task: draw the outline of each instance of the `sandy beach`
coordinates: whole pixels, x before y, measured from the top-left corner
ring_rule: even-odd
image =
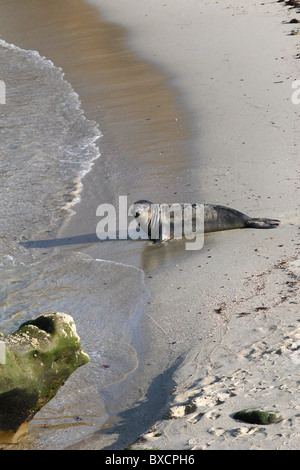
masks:
[[[299,264],[299,105],[292,102],[293,82],[299,79],[299,25],[290,22],[294,17],[300,20],[299,11],[280,2],[222,2],[189,0],[185,2],[154,0],[150,2],[111,0],[66,1],[62,11],[59,2],[29,1],[26,7],[14,0],[0,7],[1,17],[9,19],[1,26],[5,40],[27,49],[35,49],[59,66],[79,96],[85,115],[99,124],[102,136],[98,143],[101,155],[84,179],[80,202],[74,208],[75,213],[57,236],[66,243],[48,245],[58,256],[79,253],[92,260],[103,260],[120,267],[118,282],[127,277],[126,290],[114,282],[106,296],[122,295],[129,311],[131,307],[124,293],[132,289],[134,302],[142,295],[143,307],[132,321],[123,312],[121,328],[127,329],[124,348],[129,366],[105,382],[102,389],[103,424],[95,423],[89,434],[66,447],[78,449],[201,449],[298,449],[300,444],[299,407]],[[277,230],[234,230],[207,235],[201,251],[186,251],[184,242],[177,241],[155,248],[144,242],[97,243],[87,235],[95,233],[97,205],[103,202],[116,203],[119,195],[128,195],[130,201],[147,198],[155,202],[205,202],[233,207],[253,217],[268,217],[282,220]],[[278,410],[284,418],[278,424],[252,425],[234,420],[233,413],[246,408]],[[32,432],[42,434],[43,418],[38,415],[31,425]],[[36,445],[26,438],[17,448],[30,448]],[[20,13],[13,19],[11,8],[18,6]],[[110,334],[117,329],[119,321],[115,319]],[[116,308],[123,308],[120,296]]]
[[[173,375],[174,386],[160,419],[138,440],[134,448],[179,449],[296,449],[299,445],[298,366],[297,354],[299,299],[299,264],[297,260],[299,211],[298,203],[299,159],[298,108],[291,101],[291,83],[297,79],[299,44],[294,25],[289,23],[299,12],[280,3],[266,2],[262,4],[237,2],[225,5],[213,2],[191,2],[184,8],[180,2],[165,3],[153,2],[143,9],[128,1],[124,12],[119,1],[110,2],[92,1],[107,19],[127,27],[130,32],[128,40],[131,47],[150,61],[161,66],[170,75],[170,83],[178,89],[192,113],[194,137],[190,145],[199,160],[198,174],[199,192],[191,195],[194,200],[200,194],[201,199],[240,208],[251,214],[278,216],[283,223],[276,232],[240,231],[209,236],[201,253],[174,257],[166,262],[149,282],[153,294],[149,316],[172,346],[174,357],[183,359]],[[232,418],[233,412],[251,407],[280,410],[284,421],[268,426],[257,426],[239,422]]]

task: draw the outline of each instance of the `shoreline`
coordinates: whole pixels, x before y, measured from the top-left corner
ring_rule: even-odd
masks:
[[[114,84],[119,94],[110,93],[102,111],[95,120],[101,117],[103,138],[99,141],[102,169],[110,173],[104,191],[112,189],[104,195],[114,201],[116,188],[136,199],[157,197],[157,202],[198,202],[198,197],[208,202],[228,205],[254,216],[282,218],[283,222],[278,231],[235,231],[207,235],[204,248],[198,253],[186,253],[182,245],[173,243],[154,250],[145,243],[133,248],[118,244],[101,248],[102,258],[112,262],[127,264],[144,271],[146,286],[152,295],[140,326],[141,337],[133,340],[148,353],[142,357],[138,368],[116,387],[112,386],[107,393],[120,400],[125,390],[128,398],[121,411],[113,411],[112,425],[106,437],[96,431],[94,436],[74,445],[73,448],[124,448],[151,422],[162,436],[143,434],[145,440],[156,448],[205,448],[224,445],[223,438],[234,437],[233,446],[242,445],[235,437],[260,436],[257,432],[242,431],[235,436],[221,410],[207,409],[209,424],[202,427],[201,408],[195,415],[176,420],[156,422],[161,414],[171,407],[163,404],[166,399],[182,407],[180,414],[191,399],[203,396],[203,388],[219,383],[230,389],[224,377],[231,374],[222,360],[222,348],[225,344],[228,359],[234,357],[239,346],[234,340],[234,327],[246,319],[239,338],[241,342],[250,334],[255,338],[255,327],[251,323],[252,315],[237,319],[242,299],[247,292],[245,284],[249,278],[267,274],[280,259],[292,257],[297,244],[297,224],[299,213],[294,202],[297,195],[297,177],[294,173],[297,161],[297,108],[290,108],[288,89],[277,83],[292,77],[297,69],[291,58],[293,48],[284,36],[283,28],[291,29],[294,25],[281,25],[283,8],[268,1],[264,6],[247,5],[223,6],[209,2],[200,5],[191,0],[190,9],[182,10],[179,2],[163,6],[154,0],[149,11],[137,6],[138,2],[131,0],[121,8],[118,0],[111,0],[109,7],[98,1],[99,10],[109,22],[104,25],[105,36],[110,44],[118,37],[117,45],[109,53],[125,63],[131,59],[127,49],[119,57],[116,50],[124,40],[147,62],[156,51],[155,68],[163,63],[167,74],[162,81],[151,71],[146,82],[153,85],[153,92],[149,94],[147,113],[137,102],[137,108],[130,106],[144,97],[144,89],[138,90],[126,76],[131,87],[118,87],[117,75]],[[69,225],[61,232],[67,237],[92,233],[94,229],[96,204],[98,203],[97,183],[103,174],[97,172],[96,164],[83,182],[82,199]],[[89,90],[84,88],[81,75],[77,75],[75,55],[71,57],[65,67],[69,67],[66,76],[80,97],[86,93],[81,106],[89,119],[97,114],[93,99],[99,92],[96,75]],[[35,34],[43,37],[41,54],[64,68],[64,50],[55,59],[45,51],[55,49],[55,42],[48,44],[43,30],[35,33],[19,31],[20,47],[35,43]],[[74,248],[95,259],[99,258],[99,247],[91,243]],[[153,114],[152,99],[156,99],[157,109],[163,97],[168,114]],[[123,174],[116,165],[109,169],[120,153],[125,154],[122,169],[131,168]],[[183,97],[186,107],[179,107],[174,89]],[[258,309],[258,328],[272,327],[260,317]],[[77,25],[74,17],[66,22],[66,31]],[[238,353],[247,361],[247,347]],[[133,75],[140,69],[133,58]],[[168,91],[166,76],[175,88]],[[116,118],[121,101],[124,112]],[[164,130],[153,143],[153,138],[160,129]],[[271,287],[269,297],[279,294]],[[192,433],[189,438],[185,433],[186,425]],[[111,77],[108,73],[106,85],[108,90]],[[282,441],[272,435],[273,444]],[[131,33],[126,40],[123,28]],[[261,48],[262,41],[266,42],[266,51]],[[148,66],[140,72],[144,78]],[[213,32],[210,22],[213,18],[215,26]],[[151,17],[150,26],[143,22]],[[72,251],[74,247],[68,246],[63,250]],[[126,420],[123,428],[118,419]],[[251,303],[252,310],[260,306]],[[186,23],[178,25],[178,18]],[[165,34],[163,42],[159,30]],[[294,123],[287,126],[287,118]],[[216,393],[225,393],[220,387]],[[136,428],[129,429],[134,421]]]
[[[95,231],[97,220],[95,216],[97,205],[102,202],[114,202],[117,188],[127,194],[129,188],[133,190],[132,198],[136,199],[141,190],[131,184],[140,178],[140,185],[146,187],[145,183],[150,177],[153,166],[160,168],[162,178],[157,187],[158,191],[167,192],[162,183],[165,164],[177,171],[184,163],[181,150],[185,144],[184,113],[179,111],[174,92],[166,86],[164,77],[153,67],[136,58],[123,44],[124,31],[116,25],[103,23],[94,18],[94,13],[80,1],[64,4],[63,15],[60,1],[42,4],[38,1],[31,0],[25,4],[17,0],[1,5],[1,15],[11,19],[11,24],[7,21],[3,28],[3,36],[15,44],[26,49],[36,49],[64,71],[65,78],[79,95],[85,116],[97,122],[103,135],[98,142],[101,155],[83,181],[80,204],[73,206],[75,213],[59,230],[58,237],[66,242],[58,244],[50,240],[46,247],[53,251],[52,262],[62,256],[65,264],[78,272],[78,262],[91,266],[89,270],[80,266],[84,275],[98,279],[99,289],[99,309],[101,313],[104,308],[109,325],[103,325],[110,346],[110,336],[116,331],[115,360],[112,353],[108,354],[110,364],[107,382],[101,390],[102,403],[96,403],[102,418],[91,428],[96,436],[74,443],[75,448],[93,446],[93,441],[101,448],[112,445],[118,438],[119,428],[126,442],[131,441],[143,428],[143,423],[151,420],[150,414],[166,395],[164,378],[168,371],[159,378],[161,370],[165,371],[169,364],[168,345],[158,355],[149,340],[148,330],[154,327],[146,321],[137,325],[147,299],[147,294],[140,268],[140,259],[143,248],[140,243],[132,245],[121,242],[110,244],[95,243],[92,235]],[[47,410],[43,409],[31,423],[32,443],[29,436],[20,443],[20,447],[50,447],[47,432]],[[128,419],[127,429],[119,425],[120,415],[138,401],[145,394],[153,379],[161,383],[157,388],[157,400],[151,398],[137,410],[137,432]],[[109,378],[109,371],[125,364],[128,355],[128,367]],[[84,318],[76,321],[83,343],[90,341],[79,327]],[[105,433],[110,421],[112,428],[117,422],[117,434]],[[123,63],[126,70],[124,79],[120,80],[119,61]],[[146,350],[152,350],[153,365],[149,368]],[[144,136],[143,143],[136,138],[135,125]],[[147,167],[147,172],[142,168],[140,173],[136,167],[136,161]],[[99,333],[100,351],[107,344]],[[132,284],[125,293],[121,291],[123,283]],[[110,266],[107,279],[100,276],[107,276],[102,266]],[[118,340],[120,328],[124,330],[122,341]],[[138,352],[140,362],[138,371],[135,357]],[[16,8],[20,12],[17,18],[13,14]],[[148,145],[148,151],[143,153],[143,145]],[[155,336],[160,339],[161,333],[156,330]],[[82,43],[81,31],[84,31],[85,39]],[[119,308],[119,321],[117,325],[116,317]],[[68,33],[70,29],[74,31],[72,38]],[[134,173],[129,175],[128,164]],[[138,327],[140,332],[129,331]],[[52,19],[45,23],[45,17]],[[48,432],[51,438],[51,424]],[[74,266],[74,254],[77,262]],[[40,435],[40,442],[35,438]],[[117,159],[119,153],[122,159]]]

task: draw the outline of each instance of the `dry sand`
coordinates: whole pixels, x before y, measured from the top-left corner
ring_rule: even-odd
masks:
[[[298,25],[288,23],[293,17],[299,17],[298,11],[276,2],[253,2],[177,1],[128,2],[89,0],[98,7],[105,19],[120,24],[129,30],[128,44],[140,55],[163,68],[183,98],[192,115],[194,136],[190,146],[199,158],[198,174],[199,192],[204,201],[229,205],[252,215],[278,217],[283,222],[277,231],[234,231],[207,236],[204,250],[188,254],[177,244],[151,255],[153,266],[159,266],[147,281],[153,297],[146,319],[154,324],[160,334],[152,338],[154,350],[163,351],[168,343],[173,361],[180,357],[182,361],[173,376],[174,388],[159,420],[139,439],[136,448],[181,449],[241,449],[298,448],[300,439],[299,412],[299,363],[297,353],[299,334],[299,264],[296,260],[299,246],[299,132],[299,107],[291,102],[292,82],[299,77],[299,36],[290,34]],[[232,419],[232,412],[251,407],[280,410],[284,419],[279,423],[267,426],[242,424]],[[191,196],[194,201],[197,197],[196,190]]]
[[[132,447],[134,449],[221,449],[225,450],[234,449],[299,449],[300,442],[299,423],[300,415],[299,396],[300,338],[299,315],[299,293],[300,265],[299,260],[281,263],[269,270],[244,280],[244,297],[226,303],[216,314],[222,316],[227,328],[222,340],[211,353],[205,364],[201,363],[197,349],[188,354],[183,364],[175,374],[177,384],[171,396],[163,418],[138,439]],[[277,411],[283,419],[280,423],[265,425],[250,424],[233,419],[233,414],[246,408],[253,408],[263,410]]]

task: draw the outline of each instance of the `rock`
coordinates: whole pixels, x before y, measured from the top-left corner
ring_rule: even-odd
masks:
[[[296,0],[285,0],[286,5],[288,5],[294,8],[299,8],[300,6],[300,1]]]
[[[22,324],[18,330],[6,336],[0,337],[5,344],[5,363],[0,364],[0,439],[5,442],[5,432],[10,442],[24,423],[28,423],[39,410],[54,397],[58,390],[76,369],[89,361],[88,357],[81,349],[80,339],[76,332],[76,328],[72,316],[59,312],[42,315],[36,319]]]
[[[235,419],[246,422],[252,424],[261,424],[266,425],[279,422],[283,419],[279,412],[275,411],[267,411],[256,409],[244,409],[234,414],[233,417]]]

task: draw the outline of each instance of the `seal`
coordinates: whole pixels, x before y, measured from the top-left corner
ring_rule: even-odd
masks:
[[[188,205],[191,209],[192,225],[192,230],[196,231],[197,214],[200,209],[204,210],[204,233],[227,230],[245,228],[270,229],[278,226],[280,221],[276,219],[260,218],[253,218],[235,209],[221,205],[207,204],[181,204],[177,203],[160,205],[154,204],[147,200],[139,200],[132,205],[131,213],[138,221],[142,230],[148,235],[148,239],[155,243],[160,243],[170,239],[174,238],[174,229],[178,223],[182,225],[182,232],[184,236],[184,227],[183,223],[184,217],[184,211]],[[163,229],[164,225],[169,225],[169,229],[167,232]],[[162,210],[162,206],[166,206],[169,210]]]

